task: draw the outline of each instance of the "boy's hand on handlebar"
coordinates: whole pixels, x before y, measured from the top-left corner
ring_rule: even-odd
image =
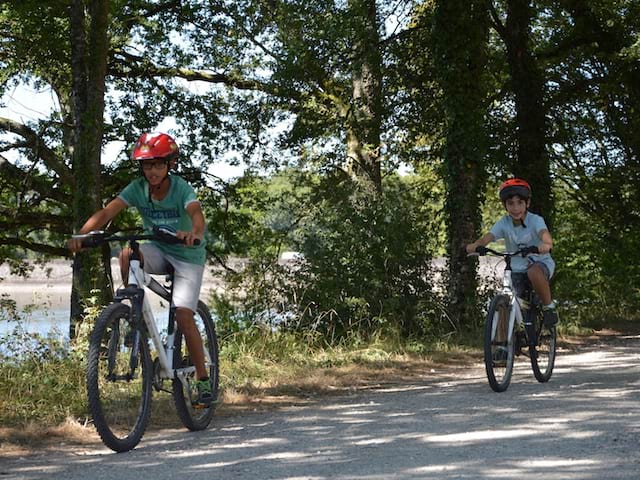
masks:
[[[74,235],[66,242],[68,247],[71,252],[76,253],[84,249],[97,247],[103,244],[104,241],[108,234],[101,230],[93,230],[87,233]]]
[[[531,254],[537,254],[542,253],[537,246],[530,246],[523,248],[521,251],[522,256],[525,256]]]
[[[538,247],[538,253],[543,254],[550,253],[551,249],[551,247],[549,244],[545,243],[541,243]]]
[[[176,234],[177,237],[183,240],[183,243],[187,246],[191,246],[198,245],[202,239],[202,235],[198,235],[193,232],[178,231]]]
[[[487,251],[485,246],[479,245],[475,244],[477,243],[471,243],[466,246],[466,251],[470,256],[475,255],[479,255],[481,256],[486,255]]]
[[[69,250],[73,253],[75,253],[81,250],[82,248],[82,239],[77,237],[71,237],[67,242],[67,246]]]

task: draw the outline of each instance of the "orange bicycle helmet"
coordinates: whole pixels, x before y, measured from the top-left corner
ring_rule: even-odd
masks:
[[[147,160],[162,159],[168,162],[177,158],[179,154],[179,149],[177,144],[173,138],[167,134],[154,132],[156,133],[143,133],[137,141],[131,154],[131,159],[135,161],[140,162]]]
[[[531,193],[531,188],[529,184],[525,180],[518,178],[511,178],[502,183],[499,191],[499,195],[502,202],[505,202],[509,198],[513,196],[517,195],[526,200],[530,199]]]

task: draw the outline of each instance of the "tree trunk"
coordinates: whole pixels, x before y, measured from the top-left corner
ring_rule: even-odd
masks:
[[[434,27],[436,59],[440,85],[443,91],[446,128],[444,154],[445,169],[444,174],[447,191],[445,211],[448,239],[448,272],[449,314],[452,321],[459,327],[470,325],[479,313],[476,307],[476,291],[477,283],[476,264],[467,257],[464,246],[478,236],[481,217],[480,206],[486,175],[484,165],[486,154],[485,119],[485,83],[483,79],[486,62],[486,50],[488,30],[488,3],[483,0],[440,0],[436,6]]]
[[[103,128],[105,80],[109,45],[107,31],[109,11],[109,0],[93,0],[86,3],[81,0],[73,0],[71,7],[71,42],[73,131],[70,144],[74,184],[73,205],[74,229],[79,229],[89,216],[101,207],[101,195],[100,164]],[[76,335],[78,322],[82,320],[83,307],[90,296],[97,297],[99,302],[105,302],[113,298],[110,279],[110,269],[105,269],[104,252],[90,251],[77,254],[74,259],[71,304],[70,335],[73,339]]]
[[[530,24],[533,12],[529,0],[508,0],[505,35],[508,61],[510,71],[512,88],[515,95],[517,135],[517,156],[512,168],[513,173],[529,182],[533,191],[531,210],[544,216],[550,223],[552,219],[553,207],[551,189],[550,162],[546,147],[546,109],[544,99],[544,82],[543,75],[529,47]]]
[[[349,5],[354,14],[355,29],[354,34],[354,61],[352,67],[352,91],[353,99],[352,108],[347,118],[347,164],[349,172],[358,185],[376,195],[381,192],[380,142],[382,117],[382,83],[380,41],[376,4],[374,0],[351,0]]]

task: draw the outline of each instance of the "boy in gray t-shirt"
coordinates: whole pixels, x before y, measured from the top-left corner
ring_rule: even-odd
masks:
[[[515,280],[518,274],[526,275],[532,286],[543,304],[544,320],[547,325],[552,326],[557,324],[558,318],[552,298],[549,283],[555,269],[555,263],[550,254],[553,243],[552,237],[542,217],[528,211],[531,197],[531,189],[527,181],[517,178],[506,180],[500,187],[500,198],[508,214],[495,223],[488,233],[466,247],[467,253],[475,253],[478,247],[484,247],[496,240],[504,238],[507,251],[514,252],[524,247],[533,246],[537,247],[539,254],[512,258],[512,268]]]

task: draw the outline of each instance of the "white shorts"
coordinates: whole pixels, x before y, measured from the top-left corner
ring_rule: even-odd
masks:
[[[172,305],[176,307],[187,308],[196,313],[201,288],[204,266],[190,263],[179,260],[172,256],[166,254],[153,244],[149,243],[140,244],[140,249],[143,256],[144,266],[144,271],[151,274],[158,275],[164,275],[168,273],[168,264],[172,265],[174,270],[173,291],[173,296]]]

